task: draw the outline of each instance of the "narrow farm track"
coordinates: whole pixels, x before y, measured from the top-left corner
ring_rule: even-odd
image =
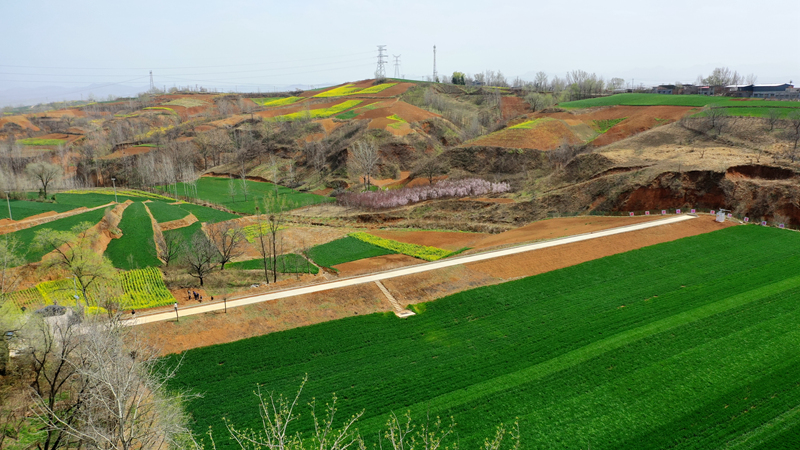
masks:
[[[471,255],[458,257],[361,276],[308,286],[290,289],[228,301],[227,307],[232,308],[291,297],[368,283],[436,270],[464,264],[483,261],[521,253],[621,234],[690,220],[697,217],[690,215],[680,215],[665,219],[614,228],[585,234],[577,235]],[[175,311],[144,314],[128,321],[129,325],[139,325],[175,319]],[[222,310],[226,307],[220,302],[183,308],[179,310],[179,316],[187,316]]]

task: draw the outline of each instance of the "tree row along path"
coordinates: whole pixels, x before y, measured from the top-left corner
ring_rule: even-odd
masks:
[[[566,237],[471,255],[458,257],[361,276],[302,287],[283,290],[227,301],[227,308],[233,308],[286,298],[386,280],[471,263],[489,260],[532,251],[611,236],[696,219],[691,215],[679,215],[663,219]],[[176,319],[175,311],[136,315],[136,319],[127,320],[129,325],[139,325]],[[226,306],[221,302],[181,308],[177,313],[181,317],[223,310]]]

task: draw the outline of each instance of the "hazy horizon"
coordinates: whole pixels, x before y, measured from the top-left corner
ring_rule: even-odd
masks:
[[[762,83],[796,81],[800,68],[797,58],[786,57],[800,42],[792,14],[771,14],[768,21],[752,20],[754,10],[789,11],[794,5],[787,1],[764,1],[756,8],[743,1],[713,1],[706,5],[681,0],[666,6],[625,0],[603,7],[581,0],[568,5],[510,1],[499,7],[477,2],[405,2],[401,5],[361,0],[296,3],[237,0],[220,4],[206,1],[162,3],[146,0],[137,3],[71,2],[42,1],[34,9],[27,4],[6,2],[0,8],[0,25],[14,41],[0,49],[0,105],[74,99],[102,91],[139,91],[148,88],[150,69],[157,87],[197,85],[225,91],[269,91],[293,85],[319,86],[374,77],[378,43],[388,46],[387,76],[394,76],[394,55],[400,55],[400,75],[417,80],[433,74],[433,44],[437,47],[437,70],[441,76],[457,71],[474,74],[488,69],[502,72],[510,81],[517,76],[530,80],[538,70],[563,77],[567,71],[579,69],[607,78],[620,77],[636,84],[692,82],[700,75],[708,75],[714,67],[727,66],[743,75],[754,73]],[[742,40],[736,28],[740,24],[753,36],[769,36],[770,40]],[[111,85],[102,89],[90,85]]]

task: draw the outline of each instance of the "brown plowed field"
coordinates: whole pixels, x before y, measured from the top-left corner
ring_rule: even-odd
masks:
[[[382,281],[402,306],[429,301],[464,290],[567,267],[591,260],[647,246],[713,231],[734,225],[732,223],[718,224],[708,215],[693,220],[576,243],[460,266],[456,266]],[[206,314],[178,322],[160,322],[139,327],[145,336],[168,353],[204,346],[228,342],[282,330],[360,314],[391,311],[391,306],[373,282],[351,287],[231,309],[226,313]]]
[[[333,266],[333,268],[339,271],[339,276],[346,277],[393,269],[423,263],[424,261],[410,256],[399,254],[390,254],[358,260]]]
[[[595,259],[681,238],[709,232],[736,225],[730,221],[723,224],[715,222],[711,216],[701,216],[696,219],[632,232],[619,235],[604,237],[588,241],[563,245],[475,263],[467,264],[467,268],[492,276],[507,280],[534,275],[578,264]]]
[[[274,302],[266,302],[239,308],[230,308],[227,313],[221,312],[185,318],[179,321],[160,322],[136,327],[142,337],[148,340],[164,354],[174,353],[193,348],[235,341],[246,338],[356,315],[390,311],[392,307],[374,283],[369,283],[341,289],[335,293],[328,291],[286,299]]]
[[[417,122],[435,117],[442,117],[437,114],[425,110],[399,100],[389,106],[368,110],[356,117],[358,119],[380,119],[395,115],[410,123]],[[364,106],[364,104],[360,104],[359,107]],[[393,121],[391,123],[397,123]]]
[[[9,116],[0,118],[0,128],[2,128],[5,124],[9,123],[13,123],[20,126],[24,129],[35,131],[40,131],[40,128],[32,124],[26,117],[22,116]]]
[[[560,120],[551,120],[536,124],[532,129],[514,129],[508,128],[474,140],[461,146],[491,146],[496,147],[530,149],[546,151],[555,149],[565,140],[571,144],[578,144],[582,142],[573,132],[571,128],[564,122]]]
[[[383,129],[396,136],[404,136],[410,134],[414,131],[409,124],[400,122],[387,118],[378,118],[370,121],[368,128],[373,129]]]
[[[122,158],[137,155],[145,154],[150,152],[156,149],[155,147],[128,147],[99,158],[103,160],[109,160]]]
[[[371,179],[371,183],[376,186],[382,187],[395,184],[400,182],[407,181],[410,175],[411,171],[401,171],[399,179]],[[360,180],[363,182],[363,176]]]
[[[506,198],[473,198],[463,198],[458,200],[465,201],[474,201],[487,203],[506,204],[515,203],[514,199]]]
[[[477,145],[544,150],[554,150],[564,139],[571,144],[584,143],[597,136],[591,143],[595,147],[607,145],[661,125],[676,121],[696,108],[677,106],[615,106],[574,112],[536,113],[530,117],[557,119],[538,124],[531,129],[514,129],[508,128],[477,139],[465,145]],[[625,119],[599,136],[593,129],[596,121],[621,119]],[[520,123],[514,120],[513,124]]]
[[[241,114],[239,115],[233,115],[228,117],[224,119],[208,122],[207,125],[213,126],[219,128],[225,127],[226,128],[230,127],[235,126],[244,121],[250,119],[250,114]]]
[[[425,186],[430,184],[430,180],[426,177],[422,177],[418,178],[408,181],[405,185],[405,187],[410,187]],[[434,184],[439,181],[447,179],[449,177],[446,175],[437,176],[433,177]]]
[[[694,109],[693,107],[673,106],[615,106],[611,107],[595,109],[584,112],[566,112],[542,114],[539,117],[548,117],[563,120],[580,120],[589,125],[596,121],[626,118],[603,134],[597,137],[591,144],[596,147],[610,144],[660,125],[676,121]]]
[[[473,249],[477,250],[556,238],[594,232],[612,228],[645,222],[662,218],[658,216],[612,217],[591,216],[579,216],[581,217],[556,218],[539,221],[508,231],[487,237],[474,245]]]
[[[510,119],[526,113],[530,111],[530,105],[521,98],[514,96],[503,96],[501,99],[501,114],[504,119]]]
[[[65,117],[87,117],[87,112],[77,109],[61,109],[59,110],[48,111],[44,113],[38,113],[32,114],[32,116],[45,117],[54,117],[58,118]]]
[[[476,243],[486,239],[489,235],[482,233],[471,233],[436,231],[414,231],[392,230],[369,230],[370,234],[387,239],[394,240],[405,243],[435,247],[455,251],[465,247],[473,247]]]
[[[364,95],[383,97],[393,97],[398,96],[406,92],[407,90],[416,85],[413,83],[398,83],[398,84],[375,94],[366,94]]]

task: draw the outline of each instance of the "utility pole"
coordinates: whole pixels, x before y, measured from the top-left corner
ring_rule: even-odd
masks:
[[[433,53],[434,57],[433,62],[433,82],[438,82],[438,76],[436,66],[436,47],[434,44],[433,49]]]
[[[5,192],[6,194],[8,207],[9,215],[9,219],[12,220],[13,220],[12,211],[11,211],[9,195],[9,191],[7,189]]]
[[[384,59],[388,57],[384,53],[386,45],[378,45],[378,55],[377,66],[375,74],[375,78],[379,80],[383,79],[386,77],[384,65],[388,62]]]
[[[392,55],[395,59],[394,68],[394,78],[400,78],[400,63],[399,59],[401,55]]]
[[[150,76],[150,91],[153,91],[155,88],[153,79],[153,75],[152,70],[149,72]]]

